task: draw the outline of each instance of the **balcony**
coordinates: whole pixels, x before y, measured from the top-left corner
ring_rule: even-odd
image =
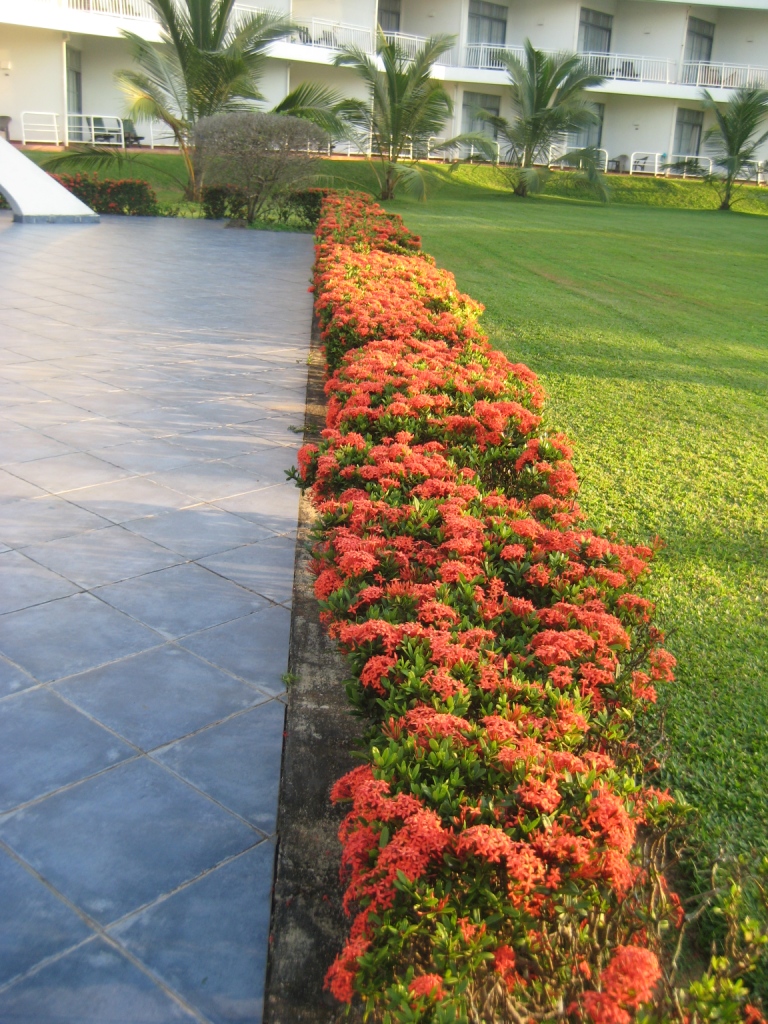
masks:
[[[423,46],[428,38],[404,33],[393,33],[389,32],[384,35],[388,42],[396,44],[408,59],[414,59],[416,54]],[[457,47],[453,47],[438,59],[437,64],[450,67],[458,64]]]
[[[711,63],[693,63],[687,62],[682,65],[680,79],[681,84],[692,85],[705,88],[768,88],[768,68],[748,65],[739,65]]]

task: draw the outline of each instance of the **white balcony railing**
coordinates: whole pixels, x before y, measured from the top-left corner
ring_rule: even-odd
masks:
[[[53,112],[23,111],[21,115],[22,141],[24,145],[41,143],[59,145],[63,142],[64,138],[59,115]]]
[[[319,19],[312,19],[305,21],[296,21],[296,30],[292,38],[294,42],[309,46],[333,49],[340,49],[346,47],[357,47],[371,54],[373,47],[372,31],[368,28],[340,23]]]
[[[520,46],[501,46],[483,43],[473,43],[466,46],[464,58],[464,67],[492,70],[504,70],[505,66],[504,59],[505,55],[513,55],[520,59],[524,57],[524,49]]]
[[[82,143],[94,146],[116,146],[124,149],[125,139],[123,121],[120,117],[111,115],[81,114],[68,114],[68,139],[70,143]]]
[[[666,59],[624,54],[608,53],[585,53],[581,55],[589,67],[591,73],[612,80],[661,83],[675,83],[677,75],[677,68],[675,63]]]
[[[157,17],[153,7],[145,0],[64,0],[63,5],[71,9],[93,13],[110,15],[114,17],[157,21]]]
[[[394,33],[386,32],[385,36],[388,42],[396,44],[409,60],[413,60],[418,52],[427,41],[427,37],[403,33]],[[453,47],[438,59],[436,63],[443,66],[456,66],[458,57],[457,48]]]
[[[685,84],[708,88],[768,88],[768,68],[745,65],[687,62],[682,65],[680,79],[681,84]]]

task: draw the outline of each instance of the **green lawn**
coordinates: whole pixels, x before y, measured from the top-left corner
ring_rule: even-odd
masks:
[[[659,534],[667,544],[655,565],[653,587],[679,668],[678,683],[665,689],[660,700],[669,747],[668,780],[701,808],[700,834],[711,854],[719,845],[768,852],[768,464],[768,225],[762,217],[667,209],[589,205],[553,199],[518,200],[501,194],[455,191],[425,205],[406,202],[392,204],[423,237],[425,249],[456,274],[460,287],[487,305],[485,325],[494,344],[541,375],[549,393],[550,419],[576,439],[582,504],[593,522],[640,542]]]

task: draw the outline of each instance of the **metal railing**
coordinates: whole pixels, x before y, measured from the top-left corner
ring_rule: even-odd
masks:
[[[117,17],[157,21],[157,16],[155,10],[147,0],[64,0],[64,5],[70,9],[100,14],[105,14]]]
[[[403,52],[408,59],[413,60],[418,52],[427,41],[427,37],[403,33],[386,32],[385,37],[389,43],[395,43]],[[436,64],[446,66],[456,66],[458,58],[457,49],[453,47],[437,59]]]
[[[573,144],[573,140],[568,140],[563,143],[555,143],[549,149],[548,167],[562,167],[583,169],[584,161],[576,157],[569,157],[569,152],[585,147],[579,147]],[[598,169],[605,173],[608,169],[609,154],[605,148],[595,148],[594,152],[601,158],[597,161]]]
[[[125,137],[123,121],[119,116],[101,114],[67,114],[67,142],[72,143],[81,143],[96,146],[114,146],[125,147]]]
[[[364,27],[344,24],[314,18],[307,21],[299,20],[295,22],[297,27],[292,37],[292,41],[305,45],[335,49],[339,49],[350,46],[359,47],[368,53],[372,53],[372,34],[370,29]]]
[[[652,174],[656,176],[659,174],[661,166],[663,154],[645,151],[636,151],[631,154],[629,164],[629,174]]]
[[[671,154],[666,161],[665,168],[666,174],[681,175],[684,179],[688,177],[700,177],[705,174],[711,174],[713,169],[713,160],[709,157],[697,154]]]
[[[680,83],[702,87],[731,88],[763,88],[768,87],[768,68],[748,65],[725,64],[697,62],[686,62],[681,65]]]
[[[51,112],[25,111],[21,113],[22,141],[23,145],[39,143],[60,145],[63,140],[63,133],[60,126],[58,114]]]
[[[677,75],[676,64],[666,59],[615,53],[582,53],[582,57],[592,74],[600,75],[606,79],[641,82],[664,83],[669,84],[675,82]]]
[[[511,55],[520,58],[524,57],[524,49],[520,46],[501,46],[483,43],[471,43],[466,46],[464,56],[464,67],[494,70],[505,70],[504,56]]]

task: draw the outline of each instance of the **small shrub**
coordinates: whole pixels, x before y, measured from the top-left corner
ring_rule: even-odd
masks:
[[[318,150],[328,144],[325,133],[308,121],[290,116],[243,111],[204,118],[195,127],[195,145],[196,157],[209,185],[234,187],[240,190],[245,200],[245,217],[252,224],[276,197],[295,187],[307,174]]]
[[[301,224],[313,228],[317,227],[321,216],[323,200],[329,195],[331,190],[323,188],[306,188],[293,190],[285,194],[281,199],[281,219],[288,221],[292,216]]]
[[[202,191],[202,210],[205,218],[217,220],[225,218],[240,219],[245,216],[247,208],[247,198],[242,190],[235,185],[206,185]]]

